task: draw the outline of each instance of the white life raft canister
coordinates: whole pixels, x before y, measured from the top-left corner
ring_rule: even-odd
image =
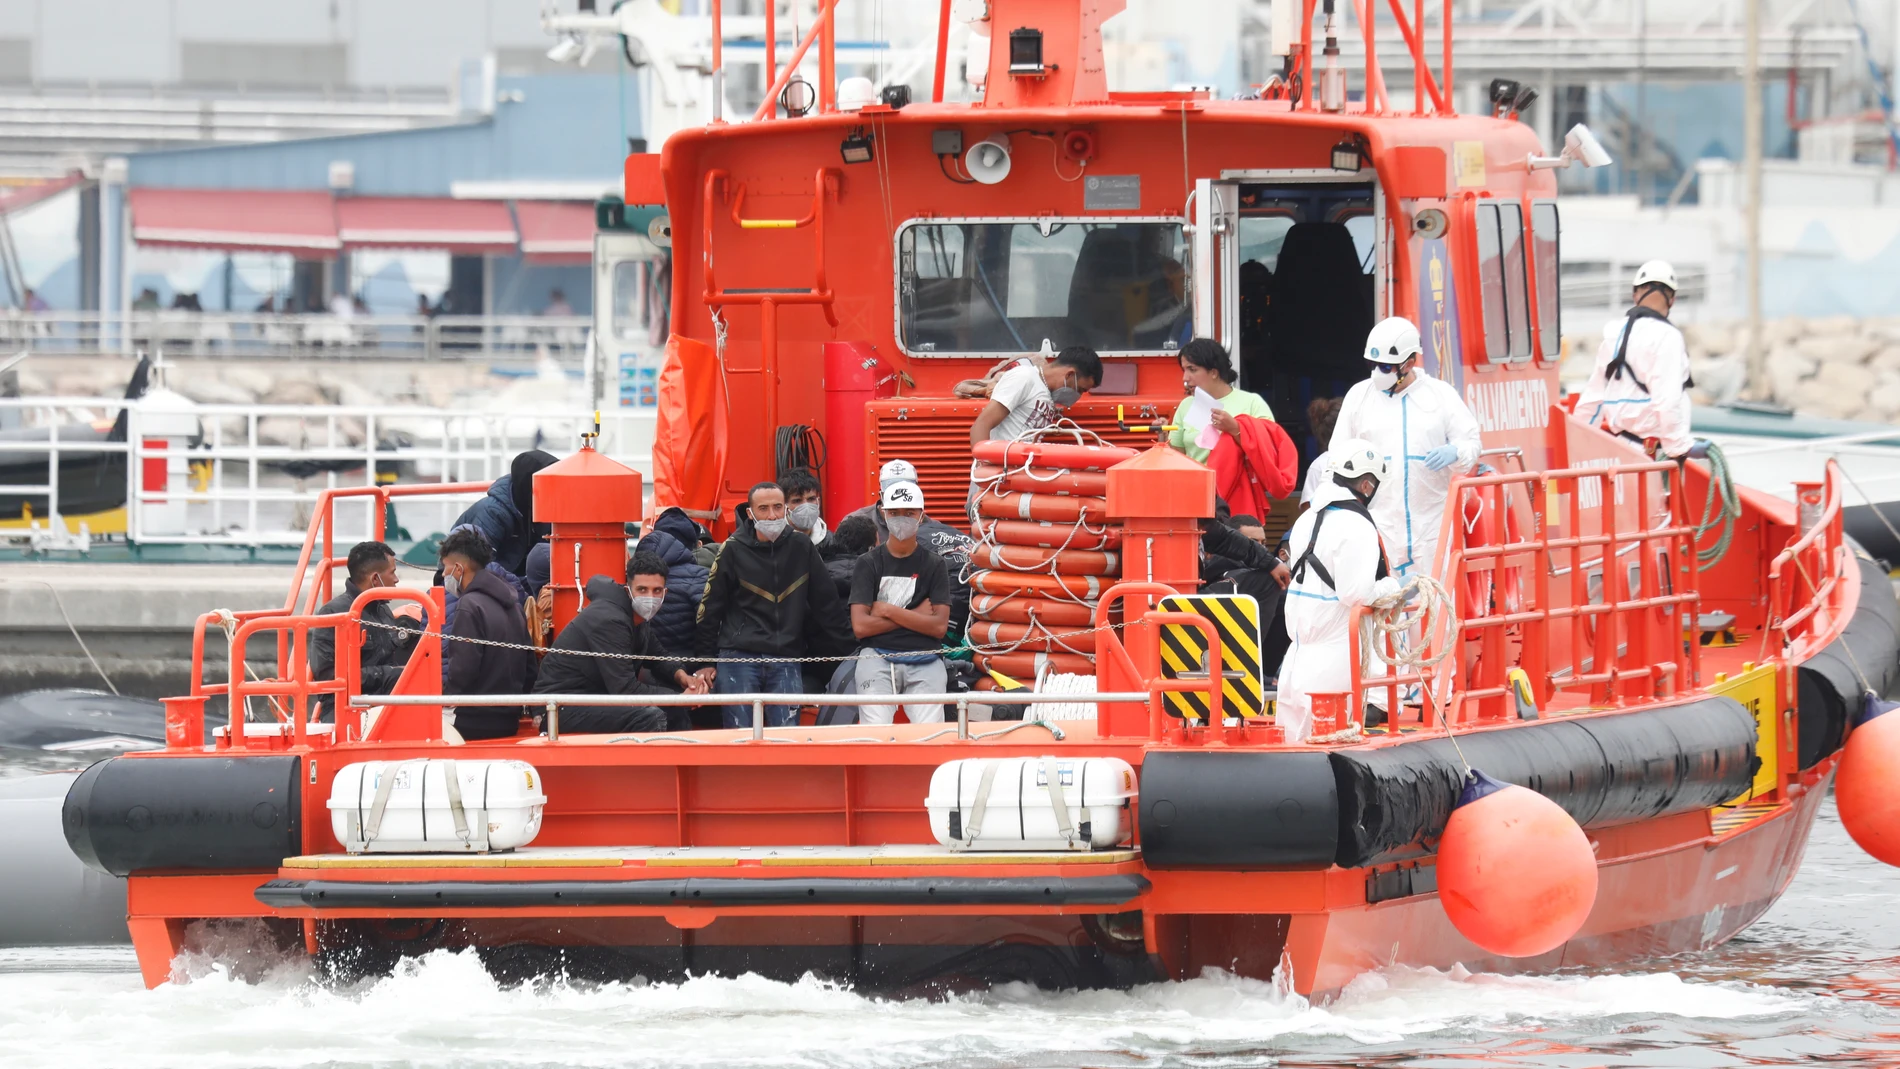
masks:
[[[404,761],[363,762],[346,765],[334,778],[329,802],[333,833],[348,852],[477,853],[509,850],[531,842],[540,829],[546,799],[538,770],[520,760],[481,760],[417,759]]]
[[[1129,802],[1137,794],[1135,773],[1127,762],[1109,757],[1065,758],[1048,756],[1031,758],[962,759],[944,763],[933,772],[926,803],[936,841],[953,850],[1014,851],[1090,850],[1114,847],[1127,837]]]

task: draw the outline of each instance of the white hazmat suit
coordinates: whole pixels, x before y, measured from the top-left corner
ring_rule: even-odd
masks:
[[[1297,569],[1286,591],[1285,624],[1291,641],[1278,681],[1276,721],[1284,730],[1288,741],[1301,741],[1311,736],[1313,723],[1312,694],[1346,692],[1351,682],[1350,633],[1352,610],[1400,589],[1395,578],[1376,578],[1381,557],[1380,532],[1358,512],[1324,506],[1336,502],[1353,500],[1350,492],[1327,476],[1322,481],[1316,503],[1299,517],[1288,536],[1289,551],[1296,563],[1311,546],[1313,559],[1333,581],[1328,583],[1318,568]],[[1389,488],[1384,486],[1372,498],[1372,509]],[[1316,540],[1313,528],[1325,518]]]
[[[1423,573],[1438,577],[1437,547],[1451,478],[1472,471],[1481,449],[1480,428],[1456,389],[1416,367],[1413,380],[1394,395],[1377,388],[1370,380],[1357,383],[1346,394],[1329,447],[1335,450],[1352,438],[1368,440],[1385,455],[1388,475],[1369,507],[1387,548],[1392,569],[1401,578]],[[1456,459],[1440,470],[1430,470],[1425,459],[1431,451],[1446,444],[1456,448]]]
[[[1660,315],[1635,315],[1607,323],[1591,377],[1581,394],[1575,412],[1579,420],[1640,439],[1658,439],[1664,452],[1673,457],[1684,455],[1692,447],[1689,357],[1681,331]],[[1612,367],[1628,333],[1623,367]]]

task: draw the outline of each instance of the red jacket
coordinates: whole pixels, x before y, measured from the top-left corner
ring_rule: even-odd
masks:
[[[1276,422],[1240,414],[1236,419],[1240,428],[1239,439],[1223,434],[1207,460],[1216,476],[1216,493],[1227,502],[1232,514],[1264,518],[1270,510],[1270,498],[1287,498],[1296,488],[1299,469],[1298,452],[1289,435]]]

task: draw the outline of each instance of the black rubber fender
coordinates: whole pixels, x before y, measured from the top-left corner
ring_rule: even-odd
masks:
[[[299,758],[296,754],[236,757],[117,757],[97,762],[80,774],[66,794],[61,817],[66,839],[74,854],[90,868],[121,877],[143,870],[254,870],[279,868],[283,859],[301,853]]]
[[[1319,866],[1330,864],[1337,850],[1338,806],[1334,773],[1324,752],[1215,753],[1164,751],[1146,754],[1141,771],[1139,824],[1144,861],[1153,868]]]
[[[1561,805],[1583,828],[1601,827],[1705,808],[1731,800],[1749,787],[1756,767],[1756,723],[1749,711],[1731,698],[1712,696],[1674,706],[1600,716],[1548,720],[1460,735],[1457,744],[1438,738],[1331,752],[1339,809],[1336,864],[1356,868],[1429,853],[1427,841],[1441,834],[1465,774],[1465,761],[1495,778],[1532,789]]]
[[[1896,601],[1890,576],[1879,563],[1856,554],[1861,580],[1860,598],[1841,636],[1798,667],[1796,716],[1798,764],[1804,770],[1837,751],[1843,744],[1847,720],[1859,709],[1864,691],[1861,678],[1864,673],[1868,686],[1883,697],[1892,698],[1900,684],[1900,601]]]

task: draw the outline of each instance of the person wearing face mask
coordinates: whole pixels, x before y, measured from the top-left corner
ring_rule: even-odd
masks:
[[[1317,503],[1300,515],[1287,538],[1295,557],[1285,598],[1285,629],[1291,641],[1279,671],[1276,720],[1290,742],[1304,741],[1312,732],[1312,694],[1346,692],[1351,681],[1350,631],[1352,610],[1400,590],[1397,580],[1389,576],[1378,528],[1368,507],[1388,480],[1388,469],[1380,447],[1364,439],[1339,440],[1329,451],[1329,482],[1322,485]]]
[[[1389,552],[1393,572],[1402,578],[1421,573],[1438,577],[1437,542],[1452,477],[1469,472],[1477,462],[1481,444],[1479,424],[1455,388],[1429,375],[1420,365],[1422,350],[1418,328],[1404,317],[1391,317],[1373,326],[1364,354],[1372,369],[1370,379],[1354,384],[1345,397],[1331,437],[1330,452],[1353,440],[1371,441],[1387,464],[1385,491],[1369,509]]]
[[[361,693],[375,695],[391,694],[417,644],[422,622],[406,611],[399,622],[398,609],[416,610],[412,602],[376,601],[366,606],[363,613],[362,644],[359,654]],[[398,585],[396,556],[390,547],[380,542],[368,541],[354,545],[347,557],[348,576],[343,591],[317,609],[319,615],[347,613],[358,595],[367,590]],[[308,659],[312,680],[335,679],[335,628],[321,628],[309,632]],[[319,708],[327,713],[334,704],[329,694],[319,697]],[[403,622],[416,629],[403,632],[389,629]]]
[[[987,403],[972,425],[970,439],[972,445],[984,440],[1015,440],[1032,430],[1054,424],[1061,410],[1074,405],[1083,394],[1100,384],[1103,373],[1099,356],[1090,347],[1069,345],[1045,365],[1024,357],[997,378]]]
[[[646,661],[585,655],[592,653],[613,653],[666,658],[670,655],[656,642],[650,622],[659,614],[668,594],[668,566],[658,555],[637,550],[627,565],[628,580],[623,584],[605,575],[594,576],[585,584],[586,604],[560,634],[541,665],[535,694],[704,694],[709,689],[705,677],[688,672],[686,665],[670,659]],[[688,729],[692,725],[690,711],[684,707],[562,705],[559,725],[564,734],[638,733]],[[673,687],[662,685],[655,680],[671,681]]]
[[[488,569],[493,551],[478,529],[452,530],[438,548],[444,590],[459,600],[455,619],[442,644],[443,693],[456,695],[525,694],[533,687],[536,673],[536,655],[526,647],[529,642],[524,615],[514,590]],[[455,706],[453,716],[456,731],[466,740],[512,737],[516,734],[524,706]],[[468,639],[507,643],[509,648],[455,640]]]
[[[668,568],[665,602],[658,615],[647,618],[655,642],[663,649],[677,655],[690,655],[694,647],[697,610],[708,581],[710,567],[700,564],[693,551],[699,532],[697,524],[680,509],[676,507],[664,510],[646,529],[635,551],[651,553],[661,559]]]
[[[944,561],[918,541],[924,502],[922,490],[914,482],[900,482],[883,491],[881,502],[890,538],[858,559],[850,597],[851,624],[859,645],[855,687],[860,695],[944,693],[947,682],[946,665],[937,650],[942,646],[950,618],[950,580]],[[892,724],[898,706],[861,706],[858,722],[869,725]],[[943,721],[942,704],[905,704],[905,713],[912,723]]]
[[[714,691],[724,694],[753,693],[795,694],[804,692],[802,672],[796,660],[753,660],[759,658],[798,658],[847,654],[852,644],[845,627],[847,615],[815,545],[790,525],[785,492],[776,482],[761,482],[752,488],[733,534],[724,544],[713,567],[698,612],[693,653],[696,661],[717,663],[705,673],[713,677]],[[748,705],[723,706],[723,724],[730,728],[751,726],[753,709]],[[794,708],[790,703],[766,706],[766,722],[773,727],[790,723]]]
[[[821,514],[821,486],[817,478],[807,469],[797,468],[784,473],[778,481],[786,496],[787,516],[792,528],[804,535],[820,548],[821,555],[825,555],[825,544],[828,532]]]

